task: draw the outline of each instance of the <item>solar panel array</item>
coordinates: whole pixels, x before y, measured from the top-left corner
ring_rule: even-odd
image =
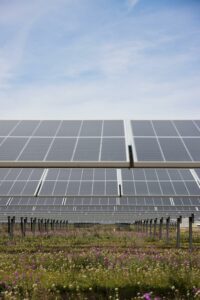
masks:
[[[0,122],[0,214],[1,218],[11,214],[37,216],[67,216],[68,220],[103,221],[122,220],[126,222],[132,218],[136,219],[144,215],[153,216],[163,216],[193,213],[200,216],[200,172],[198,168],[200,164],[200,121],[196,120],[178,121],[167,121],[150,120],[138,121],[108,120],[82,120],[28,121],[6,120]]]
[[[68,197],[90,197],[131,196],[183,196],[183,197],[200,195],[200,183],[197,179],[197,174],[194,170],[186,169],[111,169],[100,168],[96,169],[89,168],[85,169],[78,168],[44,169],[22,169],[18,168],[14,169],[8,169],[4,168],[0,170],[0,196],[5,196],[9,197],[16,196],[21,196],[25,197],[29,196]]]
[[[115,217],[115,221],[122,220],[125,215],[135,219],[143,217],[170,216],[186,215],[193,213],[197,216],[200,216],[200,197],[186,198],[177,197],[173,198],[162,198],[146,197],[142,198],[135,197],[113,198],[76,198],[78,197],[70,198],[39,198],[34,197],[24,198],[16,198],[0,198],[0,214],[5,217],[7,215],[14,214],[18,216],[22,215],[42,217],[47,218],[56,217],[63,217],[68,216],[68,220],[72,222],[75,219],[77,223],[84,215],[85,220],[89,221],[94,219],[94,215],[101,217],[103,221],[105,216]],[[107,221],[109,223],[109,217]]]

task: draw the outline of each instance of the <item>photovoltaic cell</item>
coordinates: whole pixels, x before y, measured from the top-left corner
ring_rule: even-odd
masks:
[[[158,142],[156,138],[136,138],[134,139],[137,156],[138,161],[163,161],[163,159],[159,146]],[[135,161],[134,162],[135,164]]]
[[[72,158],[73,153],[76,142],[76,139],[74,138],[65,138],[61,139],[55,138],[51,147],[47,155],[46,160],[49,161],[70,161]]]
[[[100,137],[102,133],[102,121],[95,121],[89,120],[91,121],[87,121],[83,122],[83,124],[81,129],[80,136],[84,136],[85,137],[89,136]]]
[[[155,136],[155,135],[152,125],[150,121],[131,121],[132,131],[134,136],[136,137],[140,136],[140,137],[144,136],[148,137],[149,136]]]
[[[187,151],[184,146],[183,142],[179,139],[171,138],[159,138],[159,142],[161,146],[162,150],[163,153],[166,161],[191,161],[191,159]]]
[[[102,142],[102,146],[101,159],[103,161],[122,161],[126,160],[125,141],[125,139],[119,138],[114,138],[110,139],[104,138]]]
[[[181,121],[174,121],[174,123],[180,135],[180,136],[185,137],[185,136],[188,137],[194,136],[198,137],[200,135],[200,131],[198,129],[195,125],[193,121],[187,120],[189,121],[185,120],[183,121],[179,120]]]
[[[80,129],[82,122],[77,120],[73,121],[62,121],[62,123],[57,133],[57,136],[60,137],[77,137],[80,130]]]
[[[178,135],[177,131],[176,130],[171,121],[153,121],[153,126],[155,130],[157,136],[175,137],[179,136]]]
[[[31,136],[39,124],[39,121],[33,121],[23,120],[25,121],[21,121],[15,128],[10,135],[11,136],[19,136],[23,137],[24,135],[24,137]]]
[[[43,160],[52,140],[51,138],[47,138],[43,139],[39,138],[32,138],[28,143],[25,149],[22,153],[19,158],[19,160],[24,161],[43,161]]]
[[[123,137],[124,135],[124,128],[123,121],[118,120],[120,121],[106,120],[108,121],[104,121],[103,128],[103,136],[108,137]]]
[[[42,121],[34,134],[34,136],[38,136],[51,137],[55,135],[58,128],[58,125],[59,127],[61,121],[56,121],[53,120],[49,121]]]
[[[0,136],[6,136],[10,134],[15,127],[19,122],[20,121],[12,120],[1,120],[0,123]]]
[[[20,152],[23,148],[23,147],[27,141],[27,139],[25,138],[7,138],[0,147],[0,161],[15,161],[17,158]]]
[[[200,161],[200,138],[184,138],[183,140],[192,157],[193,160],[196,161]]]
[[[100,139],[97,138],[93,139],[85,138],[83,139],[79,139],[78,142],[74,156],[74,161],[98,161],[99,159],[100,140]]]

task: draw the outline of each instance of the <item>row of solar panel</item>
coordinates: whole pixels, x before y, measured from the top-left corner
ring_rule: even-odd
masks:
[[[90,136],[95,137],[99,137],[103,136],[105,137],[116,136],[120,137],[124,136],[124,126],[123,121],[119,120],[118,121],[114,120],[58,120],[45,120],[41,121],[33,120],[23,120],[19,121],[13,120],[2,120],[0,123],[0,136],[26,137],[32,136],[41,137],[77,137],[79,136],[86,137]]]
[[[50,181],[45,181],[42,186],[41,190],[37,194],[38,188],[38,181],[3,181],[0,186],[0,196],[29,196],[33,195],[44,196],[51,196],[49,197],[58,196],[115,196],[119,195],[119,190],[118,186],[117,181],[92,181],[94,182],[86,181],[56,181],[58,182]],[[145,195],[149,196],[158,195],[181,195],[185,196],[194,195],[198,196],[200,193],[200,189],[198,185],[195,181],[176,181],[172,182],[168,181],[153,182],[149,181],[148,182],[136,181],[137,182],[129,181],[123,181],[121,190],[122,190],[121,195],[136,195],[140,196]]]
[[[120,194],[119,185],[121,185],[121,195],[186,195],[200,195],[200,188],[198,180],[195,179],[194,174],[198,175],[196,172],[188,170],[159,170],[161,169],[131,170],[101,169],[55,169],[45,170],[39,169],[35,170],[31,169],[0,169],[0,195],[3,196],[64,196],[116,196]],[[118,180],[117,175],[117,171],[120,176],[121,180]],[[27,180],[23,180],[26,176]]]
[[[126,155],[125,138],[102,138],[104,139],[96,138],[49,138],[23,138],[9,137],[5,139],[0,138],[0,161],[40,161],[38,162],[47,161],[61,161],[65,162],[69,161],[89,161],[93,162],[106,161],[127,161]]]
[[[131,139],[129,131],[127,127],[132,128],[132,138],[134,166],[156,166],[156,162],[168,164],[172,163],[177,163],[189,165],[200,165],[200,121],[131,121],[131,123],[126,122],[126,130],[124,126],[125,122],[121,120],[115,121],[104,121],[100,120],[94,121],[83,121],[0,121],[0,162],[1,166],[7,166],[12,164],[16,166],[29,166],[33,167],[38,166],[69,166],[102,166],[127,167],[131,165],[128,156],[128,143]]]
[[[58,207],[50,206],[52,207],[46,206],[47,207],[41,206],[33,206],[35,207],[29,206],[22,207],[20,206],[12,206],[8,207],[0,207],[0,213],[11,213],[13,214],[21,212],[21,213],[34,212],[34,213],[41,212],[51,213],[62,212],[62,213],[69,212],[83,212],[81,213],[88,212],[99,212],[97,213],[104,212],[131,212],[129,211],[136,212],[141,212],[145,213],[152,212],[165,212],[165,213],[169,212],[173,212],[177,211],[181,213],[183,211],[190,213],[188,212],[193,212],[200,213],[200,206],[194,206],[196,207],[190,206],[189,207],[183,206],[164,206],[166,207],[160,206],[161,207],[146,206],[145,208],[142,206],[136,206],[138,207],[132,206],[75,206],[77,207],[70,206]]]
[[[117,170],[112,168],[106,169],[99,168],[95,169],[91,168],[81,169],[82,168],[66,169],[56,169],[49,169],[46,175],[46,180],[49,181],[53,180],[54,181],[70,180],[71,181],[75,180],[86,181],[113,181],[117,180]],[[173,180],[182,181],[180,180],[192,181],[195,179],[189,169],[154,169],[149,168],[149,169],[120,169],[122,180],[135,181],[175,181]],[[17,181],[24,180],[31,181],[40,180],[43,174],[44,169],[32,169],[28,168],[24,169],[20,168],[0,168],[0,181],[5,180],[12,181],[10,180]],[[195,171],[200,178],[200,169],[196,169]]]
[[[35,120],[0,120],[0,136],[15,136],[22,137],[37,136],[44,137],[74,137],[81,136],[85,137],[90,136],[97,137],[103,136],[107,137],[114,136],[124,137],[124,122],[121,120],[41,120],[43,121]],[[132,131],[134,136],[156,136],[171,137],[184,136],[182,137],[196,136],[200,135],[200,120],[135,120],[131,122]]]
[[[67,206],[108,206],[112,205],[123,206],[179,206],[200,206],[200,197],[193,197],[189,198],[179,197],[136,197],[129,197],[117,198],[113,197],[107,198],[76,198],[78,197],[70,198],[39,198],[41,197],[35,198],[36,197],[22,198],[19,197],[15,198],[9,198],[0,197],[0,206]]]

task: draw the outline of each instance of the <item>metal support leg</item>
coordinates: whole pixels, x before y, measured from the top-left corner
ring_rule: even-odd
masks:
[[[170,222],[170,218],[169,216],[166,220],[166,243],[169,243],[169,230]]]
[[[162,238],[162,234],[163,224],[163,218],[160,219],[159,230],[159,240],[163,239]]]

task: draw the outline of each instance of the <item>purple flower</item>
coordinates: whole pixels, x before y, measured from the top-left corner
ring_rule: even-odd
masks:
[[[150,294],[149,293],[145,293],[143,296],[144,299],[147,300],[151,300]]]

